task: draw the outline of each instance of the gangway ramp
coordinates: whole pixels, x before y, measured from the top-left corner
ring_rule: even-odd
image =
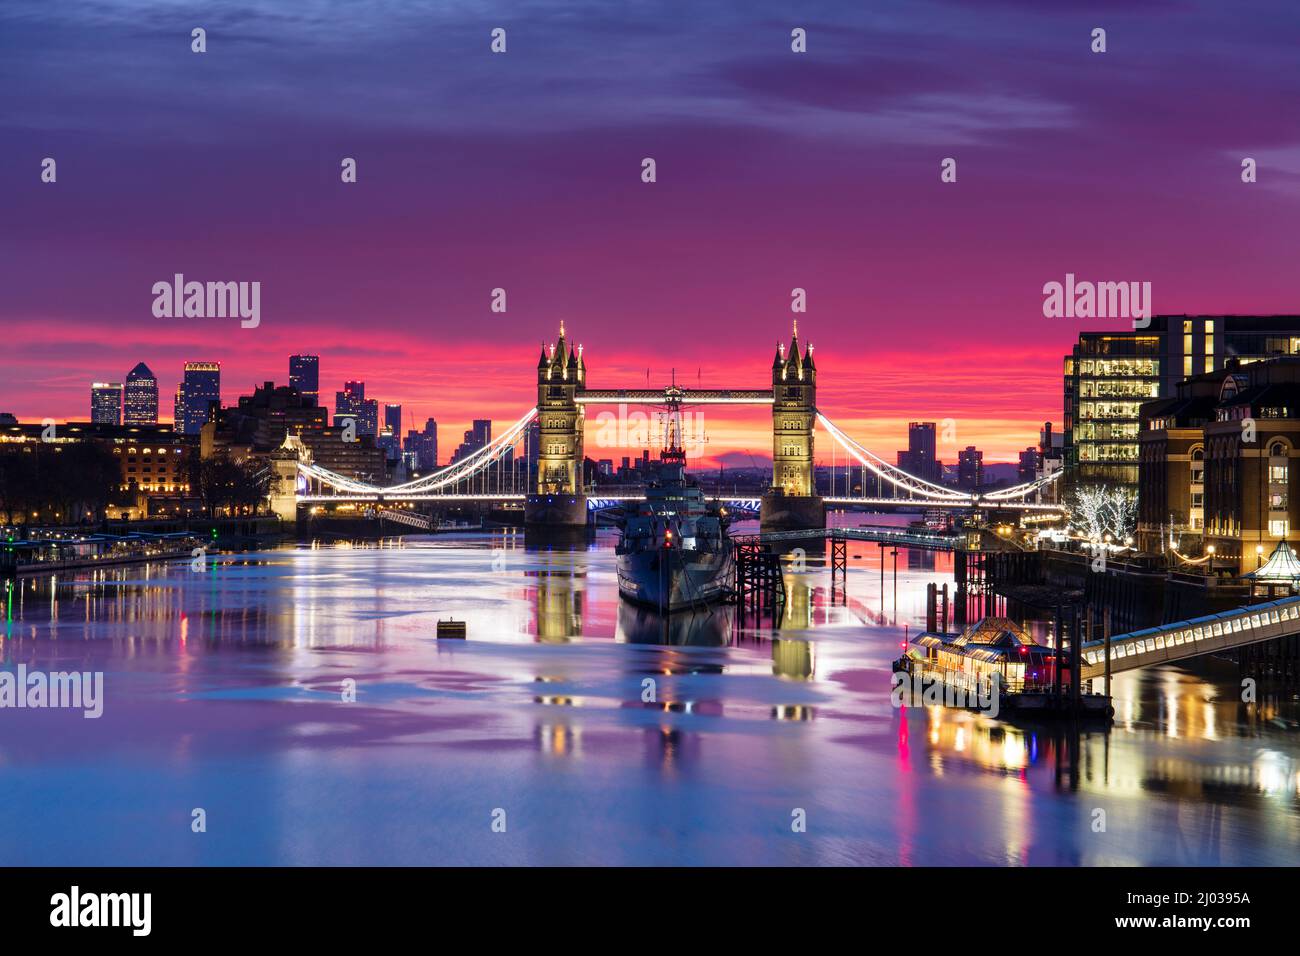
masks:
[[[1209,653],[1237,648],[1267,640],[1300,634],[1300,595],[1114,636],[1110,639],[1111,673],[1117,673],[1155,664],[1171,663]],[[1085,641],[1081,648],[1083,658],[1082,677],[1088,679],[1104,676],[1106,640]]]

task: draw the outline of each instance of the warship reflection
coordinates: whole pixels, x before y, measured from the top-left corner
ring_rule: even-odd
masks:
[[[726,647],[732,642],[734,630],[734,606],[720,605],[669,614],[660,614],[656,610],[620,601],[617,617],[616,640],[626,643],[689,647]]]

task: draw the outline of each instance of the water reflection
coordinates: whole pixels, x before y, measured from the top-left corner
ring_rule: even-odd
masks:
[[[524,572],[527,577],[535,579],[535,584],[526,590],[526,596],[535,606],[535,632],[539,641],[553,643],[569,641],[582,635],[584,626],[585,589],[588,570],[586,549],[575,546],[569,549],[548,549],[535,554],[530,568]]]
[[[814,674],[815,644],[808,639],[784,639],[774,638],[771,642],[772,670],[773,674],[787,679],[804,681],[813,679]]]
[[[670,646],[723,647],[729,645],[734,637],[735,610],[732,605],[717,605],[670,614],[661,614],[655,610],[620,601],[617,612],[616,640],[634,644],[658,644]]]
[[[504,791],[559,844],[566,833],[600,862],[755,863],[781,860],[790,806],[811,807],[826,838],[810,832],[808,845],[845,862],[1282,863],[1300,838],[1300,740],[1294,691],[1260,686],[1260,703],[1244,704],[1235,667],[1159,668],[1115,677],[1116,722],[1109,732],[993,721],[965,711],[890,706],[888,674],[905,626],[921,623],[925,585],[951,571],[950,558],[898,559],[898,628],[868,623],[895,614],[891,557],[882,592],[878,549],[863,546],[851,551],[847,606],[830,604],[828,572],[816,558],[789,574],[783,619],[740,627],[730,605],[665,616],[618,599],[609,540],[538,551],[510,534],[362,547],[319,547],[223,556],[199,573],[182,562],[21,581],[14,590],[2,641],[4,662],[95,659],[109,674],[105,717],[71,726],[28,714],[0,731],[0,762],[22,787],[24,813],[0,824],[0,863],[69,835],[47,862],[182,862],[171,836],[142,825],[195,789],[228,789],[225,812],[249,833],[283,820],[264,846],[233,845],[227,862],[343,862],[319,850],[338,834],[361,863],[485,862],[478,844],[427,826],[427,806],[500,805]],[[321,820],[300,822],[311,793],[360,793]],[[121,795],[70,817],[58,795],[68,788]],[[467,641],[436,641],[435,621],[449,616],[468,621]],[[335,688],[344,676],[357,679],[358,703],[340,706]],[[1098,806],[1110,810],[1110,836],[1092,834],[1089,813]],[[542,840],[525,862],[555,862],[560,851]],[[371,783],[359,792],[339,785],[362,772]],[[231,758],[243,767],[237,781],[228,778]]]
[[[1245,738],[1247,726],[1234,720],[1235,702],[1208,702],[1191,696],[1169,697],[1165,675],[1164,686],[1153,687],[1149,695],[1134,702],[1133,712],[1158,718],[1150,723],[1135,719],[1126,727],[1081,729],[1068,723],[1012,725],[966,711],[939,707],[923,708],[925,736],[931,769],[938,775],[956,767],[1023,776],[1035,766],[1049,768],[1055,786],[1121,793],[1165,793],[1188,799],[1239,804],[1257,798],[1285,799],[1292,808],[1300,794],[1300,761],[1294,749],[1240,746],[1217,736],[1215,727],[1227,723]],[[1199,740],[1187,740],[1175,750],[1162,749],[1159,742],[1177,736],[1169,732],[1181,712],[1198,717],[1184,725],[1184,733],[1196,729]],[[906,744],[907,728],[899,727],[900,743]]]

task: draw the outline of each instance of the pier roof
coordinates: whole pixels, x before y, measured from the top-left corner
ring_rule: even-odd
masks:
[[[968,627],[951,642],[956,646],[975,645],[998,646],[1009,646],[1032,645],[1036,643],[1028,633],[1008,618],[996,617],[984,617]]]
[[[1300,577],[1300,562],[1287,542],[1283,539],[1276,547],[1265,564],[1256,570],[1243,576],[1260,581],[1269,581],[1290,583]]]

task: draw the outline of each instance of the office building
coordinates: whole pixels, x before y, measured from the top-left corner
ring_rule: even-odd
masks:
[[[405,451],[414,457],[414,468],[419,471],[426,472],[436,469],[438,465],[438,451],[437,422],[432,418],[428,418],[423,431],[410,430],[407,435],[405,443]]]
[[[389,403],[384,405],[384,419],[377,438],[377,445],[384,450],[385,454],[390,462],[396,462],[400,459],[402,450],[401,426],[402,412],[402,405]]]
[[[937,458],[936,422],[911,422],[908,427],[909,447],[907,451],[898,451],[897,466],[915,477],[938,484],[941,480],[943,471],[942,464]]]
[[[365,383],[358,381],[346,381],[342,391],[336,391],[336,397],[334,425],[345,426],[348,419],[354,422],[357,435],[378,436],[378,402],[374,399],[365,399]]]
[[[972,491],[984,486],[984,476],[983,453],[972,445],[958,452],[958,470],[957,483],[960,488]]]
[[[1265,361],[1230,363],[1224,370],[1187,379],[1178,386],[1174,398],[1144,405],[1139,498],[1139,547],[1157,554],[1173,547],[1186,556],[1213,553],[1217,568],[1242,573],[1253,570],[1284,540],[1296,546],[1300,507],[1295,486],[1300,476],[1300,356],[1281,356]]]
[[[123,399],[123,425],[157,425],[159,400],[157,380],[154,374],[145,363],[141,362],[128,373],[125,383]]]
[[[113,454],[118,470],[118,480],[106,503],[105,514],[111,518],[135,518],[178,513],[199,508],[190,487],[199,449],[195,439],[179,435],[171,425],[132,425],[79,421],[71,421],[60,425],[52,440],[47,440],[44,426],[39,423],[24,424],[0,422],[0,460],[7,454],[57,454],[77,442],[97,444]]]
[[[1146,328],[1109,332],[1084,332],[1064,361],[1065,465],[1070,482],[1138,486],[1140,407],[1144,402],[1176,395],[1176,383],[1191,376],[1222,371],[1225,360],[1234,359],[1241,367],[1276,356],[1300,354],[1300,316],[1168,315],[1151,317]]]
[[[1041,459],[1041,454],[1038,446],[1031,446],[1019,452],[1016,484],[1030,483],[1035,480],[1038,475]]]
[[[1193,376],[1177,383],[1173,397],[1142,404],[1139,464],[1137,541],[1139,549],[1151,553],[1164,553],[1171,544],[1185,554],[1193,556],[1201,554],[1204,516],[1205,427],[1215,420],[1224,376],[1236,370],[1231,367],[1223,372]]]
[[[182,380],[176,391],[174,422],[180,434],[197,435],[209,418],[211,405],[220,405],[220,364],[215,362],[187,362],[184,366]]]
[[[314,405],[319,404],[319,357],[315,355],[298,354],[290,356],[289,363],[289,385],[297,390]]]
[[[463,441],[454,452],[451,461],[456,462],[485,447],[491,442],[491,420],[478,419],[473,421],[471,429],[463,433]]]
[[[91,395],[91,422],[95,424],[114,425],[122,425],[123,385],[119,383],[96,382],[92,384]]]

